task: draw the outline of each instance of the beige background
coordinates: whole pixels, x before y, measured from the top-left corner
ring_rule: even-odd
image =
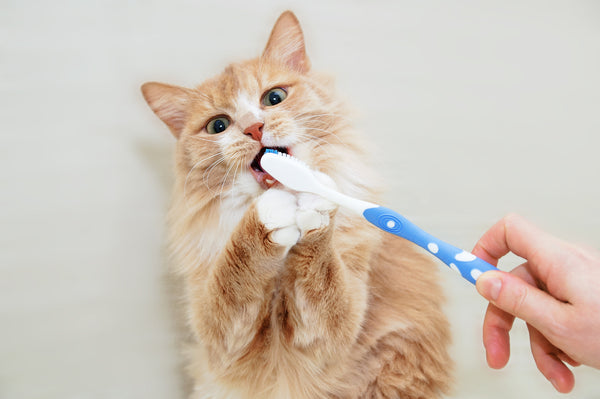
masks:
[[[258,55],[276,18],[283,9],[292,8],[301,20],[314,68],[333,73],[344,96],[357,110],[357,124],[379,150],[376,158],[382,175],[390,181],[385,202],[431,232],[468,250],[493,222],[509,211],[517,211],[559,236],[598,248],[600,240],[599,134],[600,130],[600,3],[596,1],[318,1],[312,2],[250,1],[40,1],[2,0],[0,12],[0,399],[184,398],[173,296],[165,284],[164,219],[170,188],[173,138],[143,103],[138,86],[148,79],[191,86],[220,71],[228,62]],[[448,299],[447,309],[453,327],[458,376],[455,398],[600,398],[600,372],[583,367],[576,370],[577,386],[572,395],[558,395],[537,371],[530,355],[525,327],[519,322],[513,337],[513,358],[502,372],[487,369],[479,333],[486,302],[465,282],[440,265]],[[511,257],[501,267],[510,270],[519,260]]]

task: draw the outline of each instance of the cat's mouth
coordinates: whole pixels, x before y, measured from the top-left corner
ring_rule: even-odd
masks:
[[[261,187],[266,190],[272,187],[279,182],[276,180],[263,169],[260,164],[260,160],[265,153],[267,149],[272,149],[286,154],[290,154],[289,148],[285,147],[262,147],[252,162],[250,166],[250,170],[252,174]]]

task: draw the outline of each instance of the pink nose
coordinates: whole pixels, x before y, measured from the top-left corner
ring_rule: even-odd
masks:
[[[262,138],[262,127],[265,125],[261,121],[250,126],[244,130],[244,134],[250,136],[255,140],[260,142]]]

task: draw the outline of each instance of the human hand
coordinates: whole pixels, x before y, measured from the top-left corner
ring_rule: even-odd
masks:
[[[594,250],[582,248],[562,241],[542,231],[517,215],[508,215],[498,222],[483,235],[472,252],[477,256],[494,265],[510,251],[527,260],[509,273],[498,271],[488,271],[478,278],[476,286],[480,294],[490,301],[483,324],[483,338],[488,365],[496,369],[504,367],[508,361],[510,354],[509,332],[516,316],[527,323],[533,357],[540,372],[553,384],[557,391],[564,393],[570,392],[574,385],[574,375],[565,363],[576,366],[582,363],[600,369],[600,254]]]

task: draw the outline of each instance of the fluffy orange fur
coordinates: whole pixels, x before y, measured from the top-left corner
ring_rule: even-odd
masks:
[[[195,341],[189,364],[195,387],[192,398],[294,398],[438,398],[449,389],[452,364],[447,352],[450,328],[440,308],[443,301],[435,266],[409,242],[380,232],[359,217],[340,209],[321,210],[322,223],[315,228],[284,229],[294,241],[287,246],[276,238],[277,229],[265,222],[260,203],[277,189],[293,201],[299,195],[278,186],[266,190],[251,173],[251,163],[263,147],[283,147],[330,178],[340,191],[365,200],[378,201],[363,140],[351,127],[342,104],[336,97],[330,80],[312,71],[299,24],[292,12],[284,12],[275,25],[263,54],[255,59],[228,66],[224,72],[193,89],[148,82],[141,88],[149,105],[177,138],[175,195],[170,213],[171,246],[177,271],[185,281],[187,312]],[[275,106],[267,106],[262,99],[271,88],[283,88],[288,96]],[[206,124],[216,116],[224,117],[231,124],[219,134],[209,134]],[[246,129],[260,123],[263,138],[250,137]]]

